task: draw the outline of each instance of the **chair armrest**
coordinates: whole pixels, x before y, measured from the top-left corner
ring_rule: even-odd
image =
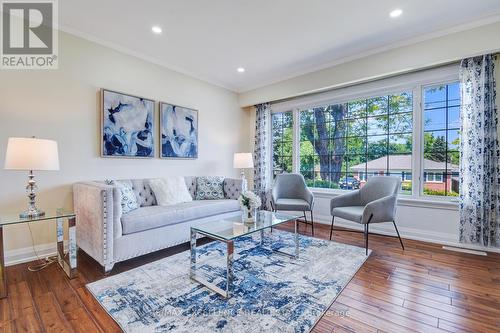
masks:
[[[103,266],[110,265],[113,261],[113,250],[114,238],[120,237],[122,233],[121,224],[121,206],[120,202],[121,196],[119,187],[94,182],[82,182],[74,185],[73,188],[74,207],[77,218],[77,245],[97,261]]]
[[[314,204],[314,196],[312,192],[309,188],[306,187],[305,190],[305,196],[304,200],[306,200],[309,204],[312,211]]]
[[[370,223],[390,222],[394,220],[396,204],[397,197],[395,195],[391,195],[373,201],[367,204],[364,209],[363,214],[362,223],[365,224],[369,221]],[[370,221],[370,216],[372,217]]]
[[[278,199],[278,195],[276,186],[274,186],[270,189],[271,199],[271,203],[274,205]]]
[[[243,189],[243,179],[229,178],[225,178],[224,181],[224,194],[226,199],[232,199],[237,200],[242,193]]]
[[[330,206],[330,211],[331,213],[334,208],[340,207],[355,206],[360,206],[361,204],[360,196],[360,192],[359,190],[355,190],[344,194],[339,195],[331,199]]]

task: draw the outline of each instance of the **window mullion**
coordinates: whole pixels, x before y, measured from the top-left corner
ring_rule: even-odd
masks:
[[[299,173],[300,169],[300,133],[299,114],[299,110],[295,108],[292,112],[293,120],[292,124],[293,126],[292,143],[292,171],[295,173]]]
[[[412,171],[413,175],[412,186],[412,196],[418,197],[422,195],[423,189],[423,160],[423,118],[422,95],[422,86],[419,85],[413,88],[413,135],[412,156],[413,154],[412,163]]]

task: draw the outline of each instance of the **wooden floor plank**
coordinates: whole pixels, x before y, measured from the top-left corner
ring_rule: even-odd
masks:
[[[440,246],[417,241],[405,240],[406,251],[401,250],[398,239],[375,235],[370,237],[371,256],[312,330],[315,333],[360,333],[459,332],[500,332],[500,255],[494,253],[484,257],[443,250]],[[102,268],[91,258],[80,251],[79,256],[79,277],[69,281],[56,264],[39,272],[27,272],[27,264],[16,265],[7,268],[9,298],[0,301],[0,332],[121,332],[120,328],[86,289],[85,284],[104,278]],[[112,274],[117,274],[186,250],[189,246],[185,244],[115,265]],[[334,241],[363,247],[363,234],[335,230]],[[329,239],[329,226],[316,224],[315,236]],[[301,227],[300,232],[311,235],[310,228]]]
[[[474,331],[493,331],[497,330],[500,331],[500,325],[497,326],[499,320],[493,317],[482,316],[477,314],[469,315],[467,313],[460,311],[453,312],[450,307],[445,311],[441,309],[424,305],[411,301],[405,300],[404,307],[419,313],[423,313],[435,316],[441,319],[454,322],[456,324],[466,329]]]
[[[75,332],[68,324],[68,323],[64,317],[64,315],[61,311],[56,299],[52,293],[48,292],[48,293],[38,296],[35,299],[36,307],[38,311],[41,321],[43,328],[48,332]]]

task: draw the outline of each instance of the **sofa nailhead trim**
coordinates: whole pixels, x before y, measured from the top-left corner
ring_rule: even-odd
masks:
[[[106,262],[107,258],[107,198],[106,191],[104,190],[102,191],[103,199],[103,261]]]

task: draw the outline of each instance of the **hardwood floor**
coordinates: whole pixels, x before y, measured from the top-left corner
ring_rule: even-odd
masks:
[[[443,251],[440,246],[416,241],[405,240],[406,251],[402,251],[396,238],[372,235],[370,239],[370,248],[374,250],[371,256],[313,329],[313,333],[337,332],[500,332],[500,254],[491,254],[487,257]],[[26,264],[7,267],[9,297],[0,301],[0,329],[4,332],[120,332],[120,328],[106,313],[85,288],[86,283],[103,278],[100,267],[82,252],[79,256],[79,276],[69,281],[56,264],[40,272],[29,272]],[[118,273],[187,249],[187,244],[117,264],[112,274]],[[364,245],[362,234],[336,231],[333,240],[360,246]],[[329,238],[329,227],[316,225],[316,237]]]

